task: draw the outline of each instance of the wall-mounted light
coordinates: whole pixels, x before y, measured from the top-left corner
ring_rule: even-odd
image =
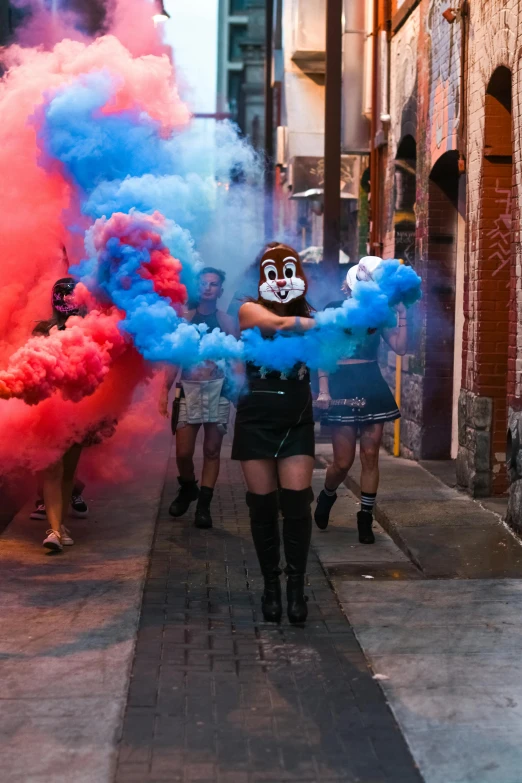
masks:
[[[448,23],[453,24],[455,21],[460,22],[469,14],[469,5],[468,0],[462,0],[458,8],[451,7],[442,12],[442,15]]]
[[[458,10],[453,8],[449,8],[442,13],[442,14],[444,18],[448,23],[453,24],[457,19],[458,14]]]
[[[169,13],[165,9],[163,0],[155,0],[156,11],[153,15],[153,19],[156,24],[159,23],[164,22],[171,18]]]

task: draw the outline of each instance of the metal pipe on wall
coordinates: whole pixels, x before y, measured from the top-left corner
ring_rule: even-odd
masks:
[[[379,228],[379,186],[378,175],[379,171],[378,158],[378,149],[376,145],[376,138],[378,127],[379,51],[379,41],[378,37],[379,25],[379,12],[380,0],[367,0],[373,3],[372,55],[372,88],[370,156],[370,207],[371,227],[370,236],[371,254],[380,255]]]
[[[323,248],[323,262],[328,273],[335,274],[339,266],[341,202],[340,194],[341,172],[341,118],[342,96],[342,24],[343,0],[327,0],[326,11],[326,79],[325,83],[324,178]]]
[[[273,0],[266,0],[265,23],[265,63],[264,86],[265,113],[264,132],[265,165],[264,182],[264,228],[266,241],[272,241],[274,231],[273,208],[274,166],[273,88],[272,83],[273,31]]]

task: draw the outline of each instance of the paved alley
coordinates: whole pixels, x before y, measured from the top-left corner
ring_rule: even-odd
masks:
[[[193,783],[281,783],[285,781],[379,783],[521,783],[522,691],[517,667],[521,641],[522,582],[517,575],[521,545],[495,515],[442,483],[417,464],[384,460],[378,515],[386,529],[377,526],[375,547],[362,547],[357,543],[355,521],[358,500],[349,488],[342,488],[327,532],[314,531],[309,573],[310,616],[306,629],[264,624],[259,609],[261,582],[250,537],[242,477],[226,446],[214,508],[215,529],[203,532],[192,527],[193,514],[173,521],[166,511],[176,489],[176,470],[165,438],[139,485],[93,490],[91,521],[71,523],[78,543],[63,556],[47,557],[40,546],[41,523],[29,522],[27,507],[0,536],[2,629],[0,635],[0,749],[5,783]],[[473,556],[478,542],[469,534],[469,556],[464,557],[455,529],[465,537],[470,530],[456,518],[446,555],[439,549],[444,539],[437,513],[444,508],[478,524],[480,537],[490,540],[493,556]],[[434,549],[420,544],[412,555],[400,530],[407,521],[416,539],[439,541]],[[313,489],[320,490],[330,450],[320,444]],[[497,548],[506,549],[509,574],[499,576]],[[408,515],[414,485],[420,513]],[[446,574],[438,579],[430,574],[445,559]],[[459,572],[468,561],[474,574],[464,578]]]
[[[264,624],[259,608],[261,587],[244,498],[244,487],[238,464],[225,458],[216,503],[215,528],[207,533],[193,528],[192,515],[173,521],[166,511],[177,486],[175,464],[171,464],[155,536],[138,637],[118,765],[117,783],[172,781],[215,783],[264,783],[336,781],[376,783],[420,783],[420,777],[395,720],[343,613],[318,558],[312,554],[309,570],[310,614],[306,629]]]

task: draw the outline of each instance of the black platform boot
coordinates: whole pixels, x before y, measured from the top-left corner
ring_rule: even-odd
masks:
[[[282,616],[281,587],[279,578],[281,571],[279,566],[280,558],[280,540],[278,518],[278,493],[275,491],[265,495],[260,495],[247,492],[246,499],[249,508],[252,535],[264,581],[264,590],[262,598],[262,611],[265,621],[279,623]]]
[[[186,513],[191,503],[197,499],[199,495],[199,490],[196,480],[185,480],[180,477],[178,477],[180,488],[176,497],[169,507],[169,514],[174,517],[179,517]]]
[[[284,489],[280,489],[280,503],[283,516],[283,538],[286,561],[287,587],[287,612],[290,623],[295,624],[304,624],[308,615],[307,600],[304,594],[304,584],[308,554],[310,545],[312,524],[311,505],[313,494],[311,488],[299,491]]]
[[[332,508],[337,498],[337,494],[327,495],[323,488],[318,497],[314,517],[316,525],[319,529],[324,530],[327,528],[329,521],[329,516]]]
[[[213,488],[202,486],[200,487],[198,501],[195,513],[195,527],[202,529],[206,529],[211,528],[213,523],[210,511],[210,506],[214,492]]]
[[[375,544],[375,537],[372,529],[373,517],[371,512],[363,510],[360,510],[357,515],[357,523],[359,535],[359,542],[363,544]]]

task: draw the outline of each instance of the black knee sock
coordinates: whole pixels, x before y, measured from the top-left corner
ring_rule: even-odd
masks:
[[[337,487],[335,489],[331,489],[327,487],[326,482],[325,483],[323,489],[324,492],[327,497],[332,497],[336,495]]]
[[[374,506],[376,501],[376,494],[378,493],[373,493],[361,492],[361,510],[369,513],[373,513]]]

